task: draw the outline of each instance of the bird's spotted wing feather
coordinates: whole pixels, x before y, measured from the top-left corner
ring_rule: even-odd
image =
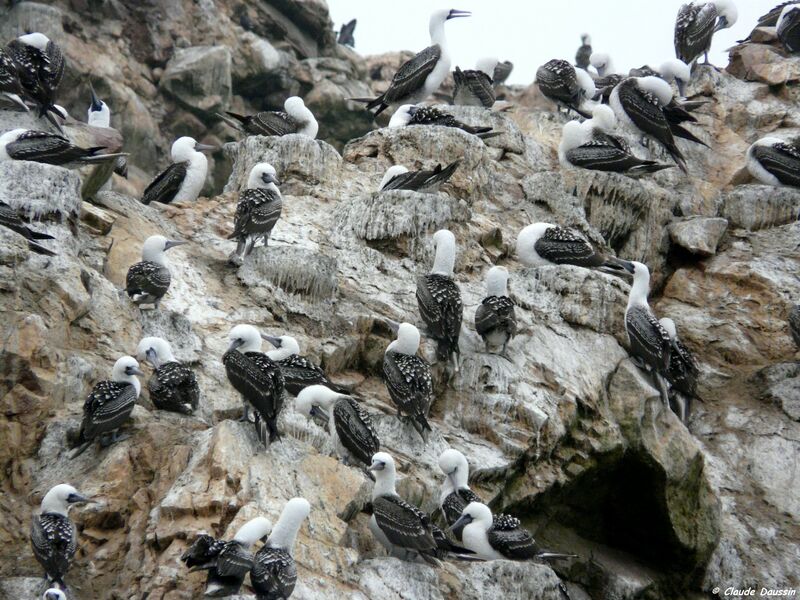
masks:
[[[431,523],[428,515],[416,507],[406,502],[398,496],[392,495],[384,495],[373,499],[372,505],[374,514],[377,524],[392,544],[405,548],[431,552],[437,547],[431,532]]]
[[[384,103],[391,104],[402,100],[422,88],[428,76],[432,72],[441,56],[441,49],[439,45],[433,45],[426,48],[404,63],[395,74],[389,88],[383,96]]]
[[[167,204],[171,202],[178,193],[185,178],[188,170],[189,162],[179,162],[172,164],[158,175],[147,187],[142,196],[142,203],[147,204],[154,202],[158,202]]]
[[[344,447],[360,461],[367,465],[371,463],[371,457],[380,449],[380,442],[369,414],[356,400],[350,397],[343,397],[336,402],[333,409],[334,424],[339,438]]]

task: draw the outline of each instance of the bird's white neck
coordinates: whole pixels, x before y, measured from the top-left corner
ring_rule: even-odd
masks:
[[[437,244],[435,257],[433,267],[431,274],[437,274],[452,277],[454,268],[455,258],[455,241],[449,237],[442,237]]]
[[[166,255],[163,250],[157,250],[143,249],[142,258],[143,261],[152,262],[160,265],[165,267],[167,266]]]
[[[373,486],[372,499],[385,495],[397,495],[395,484],[396,475],[393,467],[387,464],[383,471],[379,471],[375,473],[376,480],[374,486]]]
[[[305,516],[293,511],[284,511],[269,537],[267,542],[270,547],[283,549],[290,553],[295,542],[296,538]]]
[[[647,300],[649,292],[649,276],[643,273],[635,273],[629,296],[627,308],[630,309],[630,308],[639,306],[649,308],[648,300]]]
[[[283,360],[295,354],[290,348],[283,347],[266,352],[266,354],[270,359],[274,361],[278,361]]]
[[[445,21],[440,19],[432,19],[429,26],[429,30],[431,42],[432,45],[439,45],[443,54],[445,53],[446,48]]]

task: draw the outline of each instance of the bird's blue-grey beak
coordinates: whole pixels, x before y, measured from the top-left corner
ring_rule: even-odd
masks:
[[[727,19],[724,17],[719,17],[714,29],[714,32],[717,32],[728,27]]]
[[[61,597],[58,592],[50,591],[48,590],[45,594],[44,598],[46,599],[44,600],[60,600]]]
[[[195,150],[200,151],[208,151],[210,152],[218,150],[218,147],[213,145],[208,145],[197,143],[195,145]]]
[[[265,173],[263,174],[262,175],[262,179],[266,184],[272,183],[276,185],[276,186],[280,186],[280,182],[276,176],[270,173]]]
[[[151,363],[151,364],[156,370],[159,366],[159,364],[157,352],[152,348],[150,348],[145,351],[146,360]]]
[[[469,524],[473,521],[473,517],[468,514],[462,514],[456,521],[449,529],[451,531]]]
[[[386,465],[384,462],[378,461],[374,461],[368,470],[373,471],[375,472],[384,470]]]
[[[471,11],[464,11],[455,9],[451,9],[447,17],[447,20],[454,18],[471,16]]]
[[[676,78],[676,85],[678,89],[680,97],[685,98],[686,82],[680,78]]]
[[[167,250],[174,247],[187,244],[188,242],[186,241],[172,240],[168,240],[165,244],[165,250]]]
[[[262,339],[267,341],[276,348],[280,348],[282,346],[282,342],[281,338],[269,335],[262,332],[261,335]]]
[[[235,350],[242,346],[246,342],[241,338],[236,338],[238,339],[233,340],[229,346],[228,349],[229,352],[233,350]]]
[[[407,110],[407,113],[411,116],[415,115],[419,109],[419,107],[415,105],[411,105]]]
[[[635,267],[632,262],[626,261],[620,261],[620,263],[625,270],[630,273],[633,274],[635,270]]]
[[[143,376],[144,374],[142,370],[138,367],[130,366],[131,367],[127,367],[125,371],[127,375],[136,375]]]
[[[399,330],[400,323],[389,319],[384,319],[385,324],[386,324],[391,331],[395,334],[397,334]]]
[[[86,497],[79,493],[72,493],[67,497],[67,501],[69,504],[86,503],[96,503],[96,501],[87,497]]]
[[[91,83],[90,82],[91,104],[91,111],[102,111],[102,102],[99,100]]]

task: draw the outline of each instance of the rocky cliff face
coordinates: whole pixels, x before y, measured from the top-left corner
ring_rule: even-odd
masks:
[[[40,572],[28,545],[29,518],[49,486],[67,481],[102,501],[71,513],[80,530],[80,548],[68,577],[75,598],[190,599],[202,593],[203,575],[187,573],[177,558],[199,531],[226,536],[257,513],[275,519],[287,499],[302,494],[313,506],[296,548],[300,580],[294,598],[559,598],[558,577],[566,581],[573,599],[701,597],[712,588],[796,586],[800,536],[796,457],[800,448],[800,371],[785,317],[800,295],[799,192],[752,184],[743,169],[746,146],[767,132],[799,126],[795,88],[702,69],[690,88],[691,95],[708,99],[695,130],[714,150],[688,146],[689,177],[672,168],[640,181],[621,176],[560,170],[555,153],[563,122],[532,88],[505,90],[515,109],[502,115],[477,109],[450,109],[468,123],[490,123],[506,133],[485,143],[457,129],[373,130],[369,115],[343,98],[366,94],[395,56],[366,60],[333,44],[325,3],[293,1],[94,3],[72,0],[43,5],[22,1],[1,16],[3,40],[33,25],[64,45],[69,67],[63,103],[76,117],[83,114],[85,78],[106,96],[132,155],[132,177],[89,204],[80,202],[78,173],[32,163],[0,163],[0,199],[34,215],[60,254],[52,259],[30,253],[22,238],[0,227],[0,407],[2,490],[0,501],[0,597],[35,598]],[[284,440],[265,451],[250,425],[234,421],[241,407],[220,363],[229,327],[242,321],[274,334],[289,333],[335,380],[352,384],[376,419],[383,447],[399,461],[401,495],[430,511],[436,506],[441,477],[435,459],[449,445],[469,456],[477,489],[495,508],[521,517],[543,546],[576,553],[580,558],[555,566],[509,563],[448,563],[440,569],[388,559],[366,530],[366,516],[352,513],[371,488],[362,474],[333,459],[326,432],[288,408],[280,417]],[[523,269],[510,251],[517,231],[533,220],[569,224],[617,256],[646,262],[654,273],[652,303],[659,316],[670,316],[701,363],[700,397],[688,428],[660,408],[658,393],[627,357],[623,321],[628,285],[620,279],[574,267]],[[459,241],[455,275],[465,301],[462,372],[449,387],[439,366],[429,443],[398,422],[380,375],[380,361],[391,336],[381,319],[418,321],[414,279],[432,264],[431,233],[446,226]],[[202,391],[201,409],[191,417],[155,410],[144,392],[123,442],[67,460],[66,433],[79,423],[85,394],[146,334],[169,339],[177,357],[195,367]],[[173,136],[186,133],[208,142],[234,139],[212,112],[277,107],[289,93],[300,93],[321,121],[320,141],[295,136],[249,139],[227,145],[215,162],[204,198],[184,206],[147,207],[132,197],[162,161]],[[283,183],[284,211],[268,248],[258,248],[239,269],[227,265],[236,193],[251,165],[264,159],[274,164]],[[472,321],[490,264],[507,265],[522,332],[510,345],[510,360],[485,353]],[[139,259],[142,241],[155,232],[192,242],[171,252],[172,286],[159,312],[141,311],[118,297],[128,266]],[[387,166],[427,167],[459,159],[463,162],[448,186],[438,195],[373,192]],[[21,114],[2,111],[0,132],[21,121]],[[432,362],[435,349],[426,341],[422,353]]]

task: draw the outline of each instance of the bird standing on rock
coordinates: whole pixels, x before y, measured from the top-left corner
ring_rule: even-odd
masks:
[[[57,123],[52,120],[50,114],[54,109],[57,93],[65,72],[65,63],[63,54],[59,46],[42,33],[35,32],[20,36],[7,45],[6,50],[15,63],[20,82],[26,96],[36,102],[39,107],[39,117],[46,116],[58,127]]]
[[[171,276],[164,253],[171,248],[188,243],[184,241],[171,240],[159,235],[148,237],[142,248],[142,261],[136,263],[129,268],[126,277],[126,286],[124,290],[136,305],[151,304],[157,310],[161,300],[168,290],[171,282]]]
[[[85,148],[77,146],[61,135],[35,130],[15,129],[0,135],[0,162],[10,160],[29,161],[65,167],[75,167],[102,162],[115,161],[126,154],[117,153],[107,154],[97,154],[106,147],[100,146]]]
[[[486,295],[476,310],[475,317],[476,330],[483,340],[488,353],[492,348],[501,347],[500,355],[506,356],[508,344],[517,333],[517,324],[513,301],[507,296],[508,271],[505,267],[495,266],[490,269],[486,278]]]
[[[738,11],[734,3],[730,0],[698,0],[681,5],[675,22],[674,37],[675,56],[690,66],[701,54],[705,54],[705,65],[710,64],[708,58],[713,36],[716,32],[733,26],[738,18]]]
[[[263,111],[250,116],[244,116],[228,111],[226,115],[218,114],[225,122],[248,135],[281,136],[292,134],[301,134],[315,140],[318,132],[318,123],[313,114],[305,105],[303,99],[297,96],[293,96],[286,99],[284,103],[284,111]]]
[[[246,256],[250,254],[256,242],[262,240],[266,247],[271,233],[281,215],[283,203],[281,194],[277,186],[280,184],[273,166],[268,163],[260,163],[251,168],[246,188],[239,193],[239,198],[234,219],[234,232],[227,238],[237,240],[237,250],[230,256],[230,261],[237,264],[241,264]]]
[[[283,375],[285,388],[291,395],[296,396],[306,387],[313,385],[323,385],[342,393],[347,391],[330,381],[327,377],[323,369],[304,356],[300,356],[300,348],[296,339],[288,335],[274,336],[262,334],[262,338],[269,342],[276,349],[266,352],[267,356],[279,366]]]
[[[205,183],[208,169],[208,160],[201,152],[216,150],[214,146],[201,144],[191,137],[181,137],[174,142],[171,148],[171,154],[172,164],[158,175],[145,189],[141,199],[142,203],[148,205],[153,202],[168,204],[172,202],[193,202],[197,199]]]
[[[137,348],[137,356],[140,361],[146,361],[152,365],[154,371],[148,382],[150,400],[157,409],[171,411],[191,415],[199,407],[200,389],[195,375],[192,369],[178,362],[173,355],[169,343],[164,339],[157,337],[146,337],[141,340]]]

